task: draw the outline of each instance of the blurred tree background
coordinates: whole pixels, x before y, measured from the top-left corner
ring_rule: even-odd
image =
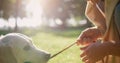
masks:
[[[41,21],[42,24],[40,25],[43,27],[48,27],[60,29],[65,29],[73,26],[75,27],[79,27],[84,26],[80,24],[81,22],[85,23],[84,22],[86,23],[83,25],[88,27],[92,25],[91,24],[86,18],[84,14],[86,5],[86,1],[84,0],[36,0],[37,4],[41,5],[39,6],[38,6],[36,10],[40,8],[41,8],[42,12],[41,15],[36,16],[40,18],[42,18],[37,21]],[[15,19],[15,25],[13,30],[11,31],[17,32],[19,27],[18,24],[20,23],[17,23],[18,18],[23,19],[21,18],[26,18],[28,17],[27,13],[28,14],[30,15],[28,16],[32,16],[35,11],[29,12],[27,12],[31,10],[26,11],[26,8],[30,2],[31,1],[33,0],[0,0],[0,18],[6,20],[4,21],[8,21],[11,17]],[[51,27],[50,25],[51,23],[55,25]],[[30,5],[33,7],[34,7],[34,5]],[[35,8],[30,8],[33,9]],[[36,4],[35,2],[34,4]],[[37,12],[39,12],[38,10]],[[2,24],[1,22],[0,24]]]
[[[20,17],[22,18],[25,17],[25,13],[24,6],[25,6],[22,2],[22,0],[0,0],[0,18],[6,19],[7,21],[10,17],[14,17],[16,19],[14,31],[17,31],[18,27],[17,24],[17,18]],[[2,23],[1,22],[1,24],[2,24]]]
[[[62,24],[58,27],[65,28],[66,28],[68,23],[67,24],[68,19],[73,18],[74,18],[76,22],[82,20],[82,19],[86,19],[84,14],[86,5],[86,1],[84,0],[47,0],[47,2],[45,4],[41,5],[43,8],[45,17],[47,18],[45,19],[53,19],[55,22],[56,19],[60,19],[62,22]],[[89,22],[86,24],[89,26],[91,26],[91,23]]]

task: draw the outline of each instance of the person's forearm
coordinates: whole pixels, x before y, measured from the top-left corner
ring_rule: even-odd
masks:
[[[106,23],[105,18],[101,12],[96,5],[97,4],[93,4],[91,1],[87,1],[87,5],[86,9],[85,14],[90,21],[96,26],[97,26],[99,30],[103,33],[106,31]]]

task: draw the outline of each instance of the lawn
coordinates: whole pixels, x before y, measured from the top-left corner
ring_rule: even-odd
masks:
[[[64,48],[69,45],[75,42],[75,41],[79,35],[80,33],[83,29],[70,29],[62,31],[58,30],[50,30],[44,31],[46,30],[42,31],[37,30],[35,31],[36,30],[32,31],[25,31],[25,34],[29,35],[29,37],[31,37],[35,45],[39,48],[47,51],[52,55],[56,53]],[[63,52],[57,56],[49,60],[48,63],[82,63],[82,62],[79,56],[80,56],[80,51],[78,46],[76,45],[74,45],[74,46]]]

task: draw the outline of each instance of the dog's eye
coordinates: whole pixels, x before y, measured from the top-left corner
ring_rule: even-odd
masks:
[[[23,49],[26,51],[30,50],[32,48],[28,45],[26,45]]]

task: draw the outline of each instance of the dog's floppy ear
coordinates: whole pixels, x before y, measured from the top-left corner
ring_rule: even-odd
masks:
[[[17,62],[13,54],[10,46],[2,45],[0,45],[0,63],[17,63]]]

